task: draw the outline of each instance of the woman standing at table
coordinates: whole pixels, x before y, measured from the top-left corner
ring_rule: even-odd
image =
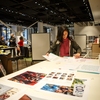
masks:
[[[10,38],[9,41],[9,46],[12,47],[16,47],[16,39],[13,33],[12,33]]]
[[[7,45],[7,44],[3,36],[1,36],[0,39],[0,45]]]
[[[79,58],[81,54],[81,49],[79,45],[73,40],[75,39],[70,38],[69,35],[69,31],[67,27],[66,26],[62,26],[58,28],[58,32],[56,41],[54,43],[51,47],[49,51],[48,51],[46,55],[49,55],[49,53],[53,53],[57,55],[62,57],[67,56],[75,56],[75,58]],[[75,52],[74,54],[73,50],[74,48]]]
[[[12,47],[16,47],[16,39],[14,34],[12,33],[10,38],[9,41],[9,46]],[[15,56],[16,55],[15,50],[14,48],[13,52],[13,56]]]

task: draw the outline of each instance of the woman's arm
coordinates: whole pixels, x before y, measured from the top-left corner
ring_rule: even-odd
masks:
[[[72,44],[71,44],[74,49],[76,50],[76,54],[74,54],[75,58],[79,58],[81,55],[81,51],[82,53],[81,48],[76,42],[77,41],[72,40]]]
[[[57,45],[61,44],[60,43],[59,41],[55,41],[51,47],[50,48],[48,52],[47,51],[47,56],[50,52],[51,53],[57,54]]]

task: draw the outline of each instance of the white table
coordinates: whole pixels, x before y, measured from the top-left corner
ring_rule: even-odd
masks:
[[[7,80],[10,78],[17,75],[22,73],[26,71],[32,71],[46,73],[48,74],[49,73],[54,69],[56,68],[60,68],[62,66],[66,64],[66,62],[62,62],[56,63],[47,61],[43,61],[39,63],[26,68],[11,74],[4,77],[0,78],[0,83],[6,85],[13,86],[17,88],[17,87],[23,89],[27,88],[26,89],[28,90],[23,92],[26,92],[32,95],[33,96],[40,98],[43,98],[41,99],[35,99],[38,100],[75,100],[69,97],[66,98],[66,97],[67,96],[56,93],[50,93],[46,92],[38,91],[30,86],[28,86],[24,84],[19,83]],[[94,74],[79,72],[77,72],[76,75],[76,77],[81,78],[89,78],[90,80],[90,87],[89,85],[90,89],[89,87],[88,97],[87,100],[100,100],[100,74]],[[86,61],[84,62],[83,60],[82,62],[77,60],[76,61],[70,58],[71,59],[67,62],[73,64],[74,67],[74,64],[78,62],[78,64],[85,64],[83,63],[88,64],[99,65],[99,64],[98,60],[94,59],[89,59]],[[19,99],[15,99],[13,100],[17,100]],[[11,100],[10,98],[9,100]]]

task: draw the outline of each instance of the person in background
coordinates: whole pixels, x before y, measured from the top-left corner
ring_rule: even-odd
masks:
[[[9,41],[9,46],[12,47],[16,47],[16,39],[14,34],[12,33],[10,38]],[[13,50],[13,56],[15,56],[16,55],[15,50],[14,48]]]
[[[13,33],[12,33],[10,38],[9,41],[9,46],[12,47],[16,47],[16,39]]]
[[[95,44],[99,44],[99,37],[95,37],[94,40],[93,44],[94,43]]]
[[[75,58],[79,58],[81,55],[81,49],[79,45],[73,40],[75,39],[70,38],[69,35],[69,31],[66,26],[62,26],[58,28],[58,32],[56,41],[55,41],[49,51],[48,51],[46,55],[49,55],[49,53],[53,53],[57,55],[62,57],[67,56],[74,56]],[[74,55],[73,48],[76,52]]]
[[[3,36],[1,36],[0,39],[0,45],[7,45]]]
[[[22,36],[21,35],[19,39],[21,40],[18,42],[18,44],[20,48],[21,55],[25,56],[23,55],[25,55],[24,52],[24,40]]]

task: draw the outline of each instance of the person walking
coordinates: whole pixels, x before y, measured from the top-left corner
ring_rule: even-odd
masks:
[[[19,48],[20,46],[20,51],[21,55],[25,56],[23,55],[25,55],[24,52],[24,40],[22,36],[21,35],[19,39],[21,40],[18,42]]]

